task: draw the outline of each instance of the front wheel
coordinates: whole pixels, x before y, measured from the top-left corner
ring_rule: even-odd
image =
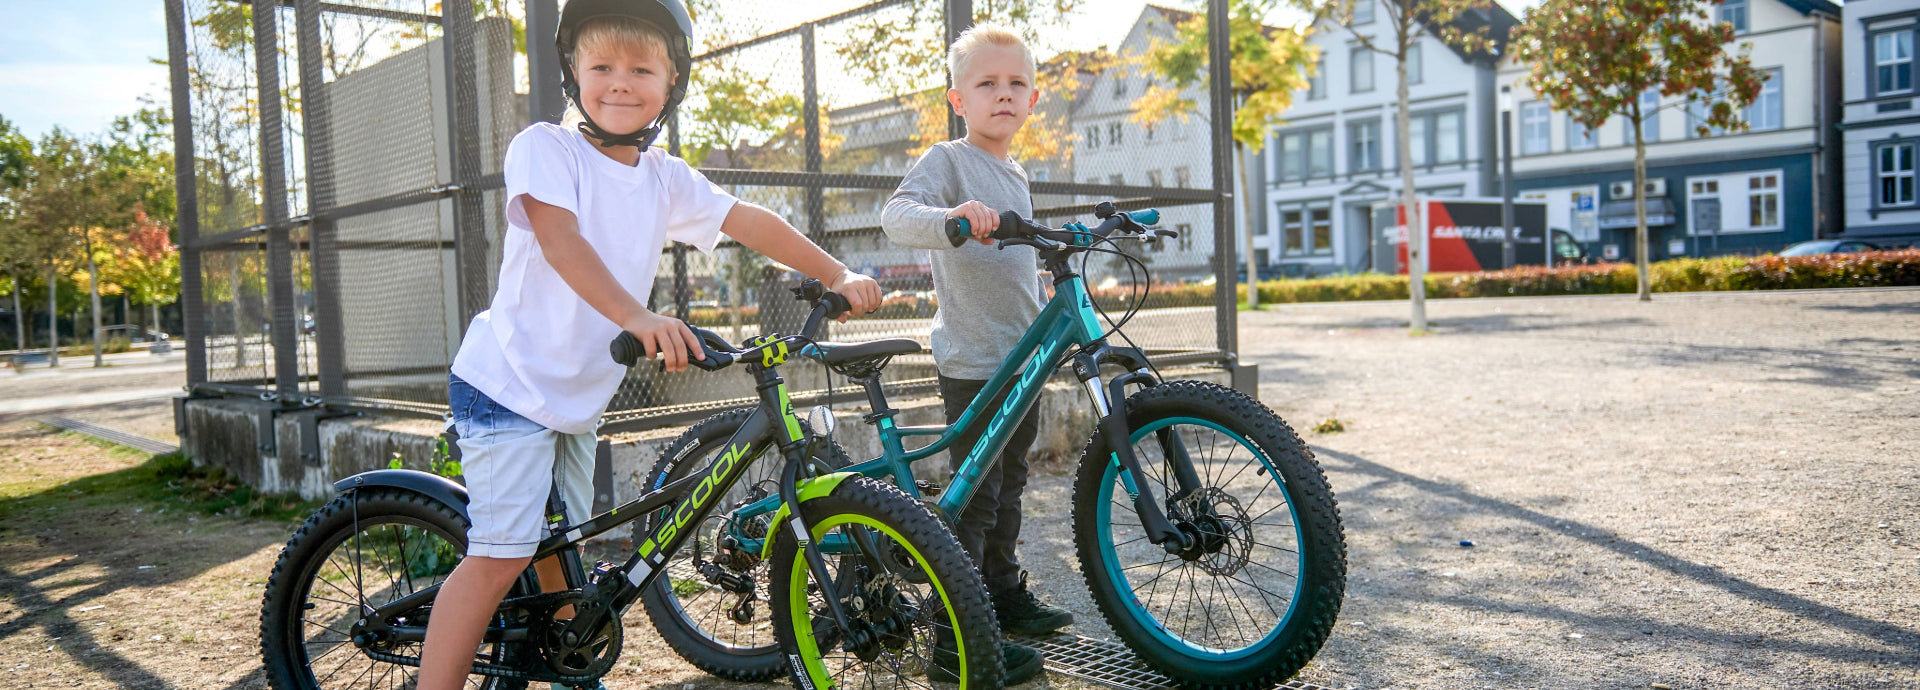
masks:
[[[1097,606],[1114,631],[1148,664],[1187,688],[1267,688],[1291,678],[1312,659],[1331,631],[1343,598],[1346,566],[1344,537],[1334,498],[1311,451],[1277,415],[1251,398],[1226,387],[1195,381],[1170,381],[1129,397],[1125,412],[1135,455],[1149,482],[1134,488],[1102,436],[1096,434],[1083,452],[1075,487],[1074,530],[1082,572]],[[1177,555],[1148,540],[1131,497],[1135,490],[1152,493],[1175,526],[1193,536],[1193,546]],[[1199,484],[1181,496],[1175,472],[1182,456],[1190,463]]]
[[[774,626],[796,687],[931,687],[933,682],[958,683],[963,688],[999,688],[1005,672],[998,627],[981,578],[957,540],[929,510],[894,487],[869,477],[847,477],[826,496],[802,501],[800,511],[816,545],[868,543],[875,557],[865,556],[860,549],[844,548],[822,554],[849,625],[843,630],[834,619],[792,534],[779,533],[770,562]]]

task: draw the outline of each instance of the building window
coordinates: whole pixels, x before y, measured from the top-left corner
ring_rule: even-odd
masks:
[[[1284,133],[1278,139],[1278,168],[1276,176],[1280,181],[1291,181],[1330,176],[1332,172],[1332,131],[1329,127],[1309,130],[1300,130]]]
[[[1312,208],[1309,213],[1310,228],[1313,254],[1331,254],[1333,249],[1332,244],[1333,232],[1331,224],[1331,208]]]
[[[1326,98],[1325,87],[1326,80],[1325,75],[1326,66],[1324,56],[1316,57],[1311,73],[1308,78],[1308,87],[1307,100],[1320,100]]]
[[[1731,24],[1736,33],[1746,33],[1748,29],[1748,0],[1723,0],[1719,9],[1719,17],[1720,21]]]
[[[1192,224],[1182,223],[1176,225],[1177,241],[1177,249],[1180,251],[1190,251],[1192,248],[1192,239],[1193,231]]]
[[[1407,64],[1408,84],[1413,85],[1421,84],[1423,80],[1423,65],[1421,44],[1415,43],[1409,47],[1409,51],[1407,55]]]
[[[1300,209],[1296,208],[1289,210],[1283,210],[1280,215],[1284,254],[1300,254],[1305,253],[1305,239],[1303,219],[1304,212]]]
[[[1521,128],[1521,151],[1523,155],[1542,154],[1550,152],[1550,113],[1547,104],[1541,101],[1530,101],[1521,104],[1520,110]]]
[[[1185,166],[1181,166],[1174,169],[1176,187],[1181,188],[1189,188],[1191,185],[1191,172],[1189,167]]]
[[[1873,89],[1875,96],[1907,92],[1912,90],[1913,34],[1909,28],[1894,32],[1876,34],[1873,43],[1874,80]]]
[[[1641,131],[1647,144],[1659,141],[1659,116],[1660,94],[1657,89],[1649,89],[1640,95],[1640,107],[1643,119]],[[1631,147],[1634,143],[1634,125],[1631,117],[1623,117],[1622,135],[1624,145]]]
[[[1885,144],[1878,147],[1874,172],[1877,183],[1877,207],[1912,206],[1915,201],[1915,144],[1911,142]]]
[[[1457,163],[1464,161],[1465,144],[1464,111],[1456,110],[1413,113],[1409,128],[1409,152],[1414,166]]]
[[[1360,0],[1354,3],[1353,9],[1352,25],[1363,25],[1372,23],[1375,19],[1375,8],[1372,0]]]
[[[1108,178],[1109,184],[1115,186],[1121,186],[1125,184],[1124,174],[1111,174]]]
[[[1108,125],[1107,134],[1107,144],[1117,146],[1121,144],[1123,135],[1121,123],[1113,123]]]
[[[1148,186],[1156,188],[1163,187],[1163,178],[1162,171],[1158,170],[1151,170],[1147,172]]]
[[[1089,126],[1085,133],[1084,138],[1089,148],[1094,149],[1099,148],[1101,139],[1098,126]]]
[[[1706,123],[1710,114],[1706,101],[1694,99],[1688,101],[1687,108],[1688,119],[1687,124],[1687,138],[1695,138],[1725,135],[1726,130],[1717,126],[1707,127]],[[1707,130],[1703,134],[1702,127]],[[1712,97],[1719,97],[1718,93]]]
[[[1449,111],[1435,114],[1433,130],[1436,134],[1433,144],[1436,152],[1434,160],[1441,164],[1461,162],[1464,158],[1465,144],[1465,136],[1463,124],[1464,114],[1460,111]]]
[[[1127,90],[1125,80],[1121,78],[1116,77],[1113,82],[1113,87],[1112,94],[1114,98],[1121,98],[1125,96]]]
[[[1572,151],[1590,150],[1597,147],[1597,137],[1594,131],[1574,119],[1569,115],[1567,119],[1567,150]]]
[[[1375,119],[1367,121],[1355,122],[1348,125],[1349,154],[1348,161],[1350,173],[1372,172],[1381,169],[1380,150],[1380,120]]]
[[[1755,101],[1743,114],[1751,130],[1759,131],[1780,129],[1783,125],[1783,115],[1784,107],[1782,93],[1783,71],[1779,67],[1765,71],[1765,79],[1761,90]]]
[[[1752,175],[1748,177],[1749,196],[1749,228],[1760,229],[1776,228],[1780,226],[1779,213],[1779,175],[1775,174]]]
[[[1353,47],[1350,53],[1350,93],[1362,93],[1374,91],[1374,84],[1373,51],[1365,47]]]

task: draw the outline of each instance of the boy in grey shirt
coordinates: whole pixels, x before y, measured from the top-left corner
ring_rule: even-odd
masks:
[[[892,241],[904,246],[931,249],[933,281],[939,302],[931,340],[948,424],[954,423],[1041,312],[1043,297],[1037,273],[1038,257],[1033,247],[993,248],[986,237],[998,226],[998,214],[1006,209],[1031,217],[1033,208],[1026,172],[1008,156],[1012,140],[1030,116],[1039,94],[1033,87],[1034,61],[1018,35],[1004,28],[982,24],[963,33],[948,53],[953,86],[947,93],[949,103],[966,122],[967,138],[935,144],[916,162],[882,212],[882,227]],[[1037,431],[1037,412],[1031,409],[1011,434],[1000,459],[980,478],[976,492],[956,523],[958,539],[980,567],[1003,631],[1035,635],[1054,631],[1073,622],[1071,613],[1042,603],[1028,590],[1015,553],[1021,518],[1021,494],[1028,479],[1027,455]],[[943,229],[948,218],[967,218],[978,242],[952,247]],[[960,437],[947,453],[956,469],[979,440],[978,430]],[[1006,402],[1003,393],[987,409],[995,410]],[[1009,650],[1009,669],[1016,652]]]

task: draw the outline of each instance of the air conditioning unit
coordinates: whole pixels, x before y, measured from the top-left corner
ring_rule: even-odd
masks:
[[[1610,184],[1609,193],[1609,198],[1615,200],[1631,200],[1633,196],[1632,180],[1614,182]],[[1646,198],[1658,198],[1667,196],[1666,178],[1651,178],[1646,180],[1644,194]]]

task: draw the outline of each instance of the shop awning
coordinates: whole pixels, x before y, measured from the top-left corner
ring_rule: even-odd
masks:
[[[1603,229],[1630,229],[1636,227],[1636,217],[1634,203],[1631,199],[1606,201],[1601,206],[1598,219],[1598,226]],[[1663,197],[1646,198],[1646,209],[1647,223],[1649,227],[1669,226],[1675,223],[1674,205],[1670,199]]]

